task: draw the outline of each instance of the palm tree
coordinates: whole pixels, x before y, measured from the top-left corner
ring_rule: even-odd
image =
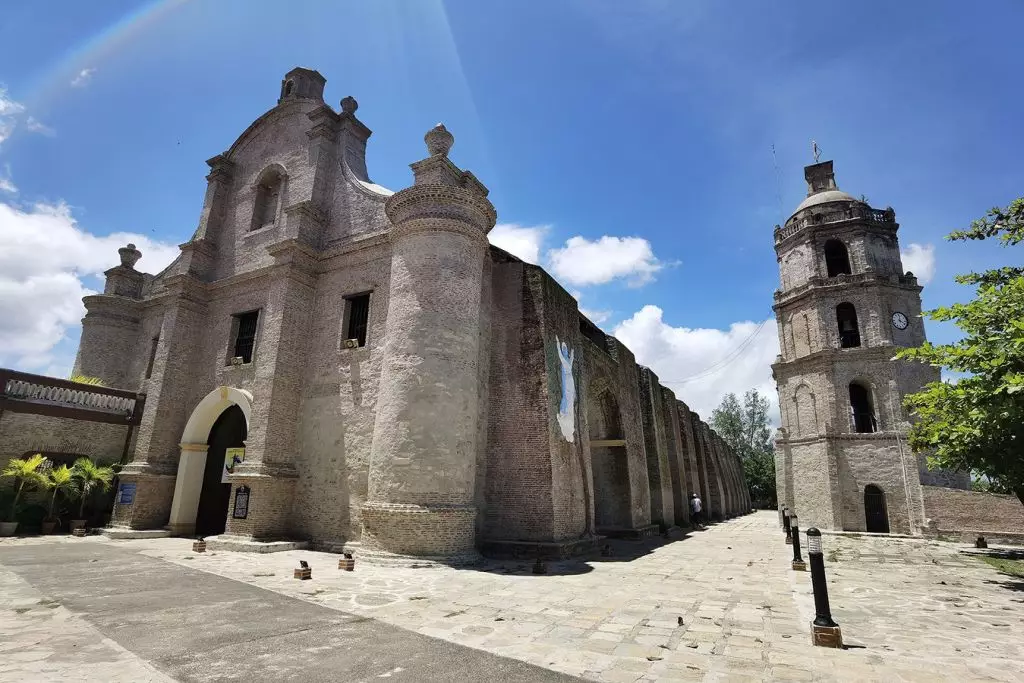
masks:
[[[114,475],[112,468],[98,465],[88,458],[82,457],[75,462],[72,468],[72,477],[75,482],[75,488],[81,499],[79,519],[84,518],[84,507],[89,497],[96,491],[104,491],[108,489]]]
[[[69,381],[90,385],[104,387],[105,385],[100,378],[77,374],[74,374],[69,377]]]
[[[9,522],[15,522],[17,506],[26,484],[40,484],[45,486],[46,478],[39,469],[47,459],[38,453],[26,458],[19,458],[10,460],[1,475],[14,479],[16,490],[8,517]]]
[[[48,486],[52,489],[52,493],[46,520],[53,520],[56,497],[59,492],[69,492],[74,488],[73,471],[65,464],[55,469],[50,469],[47,475],[48,482]]]

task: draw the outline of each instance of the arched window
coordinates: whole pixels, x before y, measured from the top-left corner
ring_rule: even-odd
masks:
[[[835,239],[829,239],[824,246],[824,252],[828,277],[834,277],[841,274],[851,274],[851,270],[848,252],[846,246],[842,241]]]
[[[284,92],[285,97],[289,96],[292,92],[294,86],[294,82],[292,80],[288,80],[285,85]]]
[[[861,384],[854,382],[849,385],[850,407],[854,431],[858,433],[873,433],[877,431],[877,424],[871,401],[870,391]]]
[[[859,347],[861,343],[859,332],[857,316],[855,308],[851,303],[845,302],[840,304],[836,308],[836,314],[841,348],[850,348]]]
[[[283,181],[283,176],[277,169],[270,169],[263,174],[256,185],[254,208],[251,229],[255,230],[275,223],[277,218]]]

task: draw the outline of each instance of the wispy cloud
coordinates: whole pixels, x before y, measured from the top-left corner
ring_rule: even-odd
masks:
[[[910,243],[899,253],[905,270],[913,273],[922,285],[927,284],[932,280],[935,270],[935,247],[931,244]]]
[[[44,124],[37,119],[29,115],[25,125],[27,131],[53,137],[56,133],[53,128]]]
[[[3,169],[0,173],[0,192],[4,192],[12,194],[16,194],[18,190],[14,184],[11,175],[9,164],[5,164]]]
[[[24,112],[24,106],[9,97],[6,88],[0,85],[0,144],[10,137],[16,126],[18,117]]]
[[[96,68],[85,68],[80,71],[69,84],[73,87],[84,87],[88,85],[96,71]]]

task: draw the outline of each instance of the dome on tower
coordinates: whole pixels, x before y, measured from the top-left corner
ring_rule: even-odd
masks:
[[[837,189],[815,193],[807,197],[798,205],[794,211],[796,213],[809,207],[832,202],[851,201],[860,201],[847,193]]]
[[[794,214],[811,207],[834,202],[857,202],[861,201],[851,195],[840,190],[837,186],[835,180],[832,161],[818,163],[805,167],[805,178],[808,184],[808,195],[794,210]]]

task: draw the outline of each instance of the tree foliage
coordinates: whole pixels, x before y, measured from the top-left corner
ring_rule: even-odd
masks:
[[[771,429],[768,415],[769,401],[754,388],[744,394],[742,405],[734,393],[729,393],[723,399],[719,407],[712,412],[711,421],[713,428],[733,449],[742,459],[745,477],[752,499],[775,507],[777,499],[773,448],[771,440]]]
[[[1010,266],[955,277],[958,283],[977,287],[974,300],[925,312],[931,320],[953,322],[965,333],[962,339],[952,344],[934,345],[927,342],[920,347],[901,350],[896,357],[919,361],[956,372],[960,379],[929,383],[921,392],[906,397],[906,405],[915,419],[908,438],[914,451],[927,453],[931,466],[961,470],[974,470],[1008,489],[1024,503],[1024,267]],[[952,232],[947,238],[956,241],[996,238],[1005,246],[1015,246],[1024,240],[1024,196],[1003,209],[993,208],[967,230]]]
[[[40,454],[35,454],[27,458],[16,458],[9,461],[0,475],[14,480],[15,493],[13,497],[8,515],[8,521],[13,522],[16,518],[18,506],[21,496],[27,487],[38,486],[45,486],[47,481],[46,477],[41,468],[47,460]]]
[[[79,518],[83,517],[86,503],[93,493],[100,491],[105,491],[110,487],[114,474],[113,468],[105,466],[100,466],[88,458],[83,457],[76,460],[71,470],[75,492],[80,498]]]

